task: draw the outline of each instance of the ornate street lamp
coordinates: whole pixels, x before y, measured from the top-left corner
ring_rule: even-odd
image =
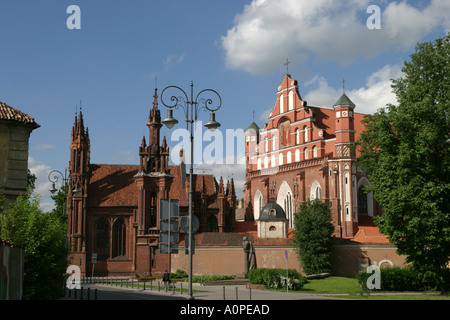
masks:
[[[206,89],[199,92],[194,99],[193,92],[193,83],[191,80],[190,89],[190,99],[184,90],[176,86],[167,86],[161,93],[161,101],[164,106],[168,108],[167,117],[162,121],[169,129],[179,122],[173,117],[173,109],[183,108],[185,113],[187,126],[190,124],[190,157],[191,159],[189,177],[190,181],[189,186],[189,215],[188,219],[189,223],[188,230],[189,243],[188,252],[189,257],[188,276],[189,286],[188,299],[194,299],[192,292],[192,254],[193,248],[192,215],[193,173],[193,125],[197,120],[199,110],[203,109],[210,111],[210,119],[205,125],[205,127],[212,131],[220,127],[220,123],[216,122],[214,112],[221,108],[222,102],[220,95],[215,91],[211,89]],[[166,104],[164,100],[164,94],[169,88],[181,92],[181,96],[172,95],[169,100],[174,103],[170,104]],[[211,97],[218,98],[218,103],[216,107],[211,107],[213,100]],[[202,99],[201,96],[208,96]]]
[[[54,194],[59,190],[57,189],[56,188],[56,184],[61,178],[62,182],[62,186],[64,193],[63,213],[62,214],[63,220],[65,219],[66,209],[67,195],[67,191],[69,191],[65,187],[70,178],[71,177],[67,175],[67,169],[65,169],[65,173],[63,175],[60,171],[56,170],[51,171],[48,176],[49,181],[52,183],[52,188],[48,190],[53,194]],[[78,188],[78,183],[77,183],[72,191],[73,194],[76,194],[80,192]]]

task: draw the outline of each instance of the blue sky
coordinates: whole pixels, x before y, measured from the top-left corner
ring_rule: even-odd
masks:
[[[290,58],[289,73],[299,81],[300,94],[311,105],[329,107],[340,97],[344,77],[346,91],[361,113],[371,113],[389,103],[395,103],[395,98],[390,91],[390,79],[400,77],[402,63],[409,58],[417,42],[433,40],[444,35],[449,26],[450,5],[445,0],[417,1],[319,0],[315,1],[297,0],[172,0],[168,1],[120,0],[48,0],[44,1],[2,0],[0,4],[0,37],[2,45],[0,52],[0,100],[34,117],[41,127],[32,133],[30,141],[30,168],[38,177],[38,192],[46,209],[50,206],[48,172],[55,169],[62,171],[68,166],[70,133],[75,114],[81,103],[85,121],[90,130],[92,163],[138,164],[138,149],[143,135],[149,136],[146,124],[157,77],[159,93],[165,86],[178,85],[187,91],[192,79],[195,93],[208,88],[216,90],[222,97],[222,108],[215,114],[225,135],[225,129],[245,129],[252,121],[252,111],[255,110],[255,121],[261,126],[274,105],[277,87],[286,71],[284,61]],[[240,195],[244,177],[243,165],[197,165],[218,176],[235,177]],[[68,30],[66,22],[71,15],[65,12],[70,5],[77,5],[81,10],[81,29]],[[380,7],[381,29],[370,30],[365,23],[371,14],[366,11],[370,4]],[[163,128],[162,134],[168,136],[170,145],[178,144],[170,140],[173,131]],[[200,120],[207,122],[209,114],[201,113]],[[174,114],[182,124],[182,113],[178,110]],[[167,112],[160,103],[163,117]]]

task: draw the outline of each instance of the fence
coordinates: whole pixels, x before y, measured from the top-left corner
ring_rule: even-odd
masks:
[[[172,281],[168,286],[164,286],[159,279],[151,279],[147,280],[124,278],[95,277],[94,277],[82,277],[80,280],[80,284],[96,284],[105,285],[142,290],[158,290],[158,292],[164,291],[167,292],[171,291],[173,294],[178,293],[183,294],[183,282]],[[83,300],[98,300],[98,291],[95,287],[93,294],[90,288],[84,288],[82,285],[80,289],[71,289],[65,288],[64,296],[67,298]],[[177,283],[179,284],[177,289]]]
[[[177,281],[177,279],[173,280],[169,286],[165,286],[160,279],[141,279],[98,277],[86,277],[84,278],[80,278],[80,285],[84,284],[88,284],[112,286],[127,288],[145,291],[146,290],[152,291],[153,290],[160,292],[162,291],[168,293],[177,294],[181,295],[188,292],[187,288],[183,288],[184,281],[182,280]],[[84,288],[82,285],[80,289],[69,289],[65,288],[65,298],[84,300],[98,300],[98,291],[96,287],[93,291],[91,288]],[[246,300],[252,300],[252,286],[246,286],[247,293],[243,296],[239,296],[238,291],[238,287],[234,287],[233,285],[223,285],[220,294],[215,296],[220,299],[220,295],[223,300],[232,299],[239,300],[239,298]],[[226,288],[228,289],[226,294]]]

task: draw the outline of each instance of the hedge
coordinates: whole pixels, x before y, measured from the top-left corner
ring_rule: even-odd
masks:
[[[419,279],[415,271],[410,267],[399,267],[396,266],[388,268],[380,268],[380,282],[382,291],[419,291],[424,290],[425,286]],[[373,274],[365,272],[367,271],[362,269],[357,275],[357,279],[360,285],[363,290],[368,290],[367,285],[367,279]]]

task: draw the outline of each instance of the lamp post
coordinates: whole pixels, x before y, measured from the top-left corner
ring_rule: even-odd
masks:
[[[62,216],[64,222],[66,212],[67,192],[68,191],[66,187],[67,182],[69,181],[70,175],[68,177],[67,173],[67,169],[66,168],[64,173],[63,175],[60,171],[56,170],[51,171],[48,176],[49,181],[52,182],[52,187],[49,191],[53,194],[55,194],[58,190],[55,185],[59,180],[61,177],[62,181],[62,186],[64,193],[63,211]],[[78,189],[77,184],[72,191],[75,194],[80,192]]]
[[[66,168],[64,175],[59,171],[58,170],[54,170],[49,173],[48,178],[51,183],[52,181],[52,187],[49,191],[53,194],[55,194],[58,190],[59,189],[56,189],[55,185],[59,180],[61,176],[62,181],[62,186],[64,193],[63,211],[62,214],[63,222],[65,218],[66,208],[66,203],[67,191],[66,186],[68,179],[67,174],[67,170]],[[53,176],[52,178],[52,174],[54,174]]]
[[[199,110],[203,109],[210,111],[210,119],[205,125],[205,127],[212,131],[220,127],[220,123],[215,121],[215,111],[221,108],[222,102],[220,95],[215,91],[211,89],[206,89],[199,92],[194,99],[193,88],[193,81],[191,81],[190,88],[190,98],[180,87],[174,86],[169,86],[163,89],[161,93],[161,101],[164,106],[168,108],[167,117],[161,122],[164,124],[170,129],[179,122],[173,117],[173,109],[183,108],[186,116],[187,129],[190,123],[190,152],[189,193],[188,240],[189,238],[188,256],[189,254],[188,279],[189,282],[188,287],[188,299],[194,300],[192,293],[192,271],[193,237],[192,227],[193,215],[192,211],[193,177],[193,125],[197,120]],[[172,95],[170,98],[171,104],[166,104],[164,100],[164,94],[168,89],[180,92],[181,96]],[[211,95],[215,98],[218,98],[218,103],[216,107],[211,107],[213,101]],[[207,98],[201,98],[202,95],[207,95]]]

